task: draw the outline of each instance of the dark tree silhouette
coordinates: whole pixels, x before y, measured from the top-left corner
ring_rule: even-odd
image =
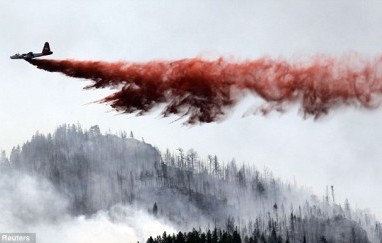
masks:
[[[158,214],[158,208],[156,202],[155,202],[153,206],[153,207],[152,211],[155,216],[159,215]]]

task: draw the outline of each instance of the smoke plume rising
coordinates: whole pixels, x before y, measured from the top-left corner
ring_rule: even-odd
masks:
[[[266,103],[257,109],[266,115],[271,110],[284,111],[291,105],[297,104],[304,115],[318,117],[329,112],[333,108],[352,105],[356,107],[371,108],[378,108],[382,89],[382,57],[371,59],[363,58],[356,54],[337,58],[318,56],[305,62],[293,63],[283,60],[277,60],[266,57],[251,61],[236,62],[223,58],[215,60],[206,60],[199,58],[195,58],[172,61],[154,61],[143,63],[64,60],[33,59],[27,61],[39,68],[52,72],[60,72],[68,76],[92,80],[93,84],[85,87],[85,89],[113,87],[116,91],[98,102],[110,104],[115,110],[125,113],[135,113],[141,115],[163,104],[162,115],[166,117],[172,114],[188,117],[187,123],[192,124],[197,123],[212,122],[222,119],[226,114],[245,94],[249,93],[262,98]]]
[[[3,232],[31,232],[36,233],[38,242],[45,243],[49,243],[53,242],[60,243],[78,243],[89,242],[98,243],[102,242],[119,243],[145,241],[148,236],[162,234],[164,230],[169,233],[173,233],[177,231],[173,226],[164,220],[155,217],[136,205],[123,205],[119,204],[115,205],[106,211],[101,211],[89,216],[75,216],[71,215],[68,209],[69,200],[66,196],[58,192],[51,183],[44,178],[29,175],[15,171],[0,171],[0,192],[3,196],[0,200],[0,227]]]

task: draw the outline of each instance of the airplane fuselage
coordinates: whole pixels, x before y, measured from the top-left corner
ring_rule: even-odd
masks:
[[[12,59],[22,59],[27,60],[32,59],[38,57],[45,56],[53,54],[53,53],[50,49],[49,44],[47,41],[44,45],[42,52],[43,53],[36,53],[30,52],[22,54],[16,54],[12,56],[9,57]]]
[[[32,59],[38,57],[45,56],[53,54],[53,52],[47,53],[46,54],[40,53],[35,53],[29,52],[31,53],[20,54],[16,54],[12,56],[9,57],[12,59]]]

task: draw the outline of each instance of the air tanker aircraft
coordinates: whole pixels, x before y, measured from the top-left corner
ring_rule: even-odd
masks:
[[[53,53],[50,49],[49,43],[47,42],[45,42],[42,52],[43,53],[36,53],[30,52],[22,54],[16,54],[12,56],[9,57],[12,59],[20,59],[29,60],[38,57],[45,56],[53,54]]]

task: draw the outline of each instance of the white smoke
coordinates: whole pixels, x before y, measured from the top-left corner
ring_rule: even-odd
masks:
[[[93,215],[88,217],[82,216],[70,216],[67,210],[68,202],[64,196],[55,191],[51,184],[45,180],[36,178],[31,176],[17,173],[0,173],[0,228],[2,232],[27,232],[36,233],[37,241],[43,243],[49,243],[54,242],[59,243],[108,242],[108,243],[145,242],[149,236],[155,236],[160,235],[165,231],[168,233],[175,233],[176,229],[167,222],[165,222],[153,216],[143,209],[139,209],[137,205],[116,205],[107,211],[100,211]]]

